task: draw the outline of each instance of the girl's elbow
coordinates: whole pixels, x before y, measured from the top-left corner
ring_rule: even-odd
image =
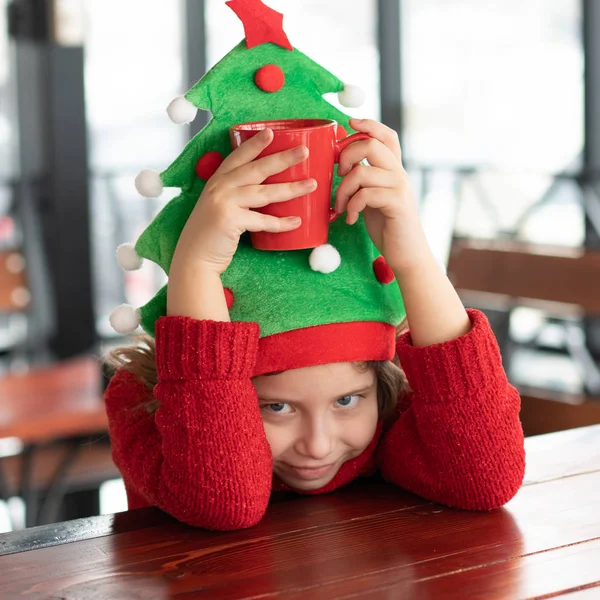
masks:
[[[193,527],[214,531],[233,531],[245,529],[255,526],[262,520],[265,512],[256,511],[241,513],[232,513],[228,511],[217,511],[209,514],[186,514],[172,515],[180,521]]]
[[[472,490],[470,494],[458,495],[454,498],[450,498],[446,503],[449,507],[464,510],[478,512],[487,512],[501,508],[514,498],[520,489],[520,485],[516,487],[507,487],[501,490],[478,489]]]
[[[173,504],[171,499],[170,506],[161,507],[179,521],[191,526],[214,531],[234,531],[249,528],[259,523],[265,515],[268,505],[269,495],[250,494],[234,498],[218,494],[197,499],[193,504]]]
[[[496,468],[477,473],[466,473],[458,477],[458,484],[449,505],[459,509],[477,511],[490,511],[500,508],[505,505],[515,497],[521,488],[524,479],[525,461],[524,456],[515,462],[505,463]]]

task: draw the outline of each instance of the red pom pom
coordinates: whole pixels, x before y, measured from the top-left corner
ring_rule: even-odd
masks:
[[[199,178],[205,181],[208,181],[220,166],[224,159],[220,153],[215,151],[204,154],[198,161],[196,167],[196,173]]]
[[[234,304],[235,299],[232,290],[228,288],[224,288],[225,297],[227,305],[228,311],[229,309],[230,311]]]
[[[341,140],[347,137],[348,133],[346,129],[340,124],[338,124],[337,129],[337,140]]]
[[[379,256],[373,263],[373,267],[374,273],[378,281],[383,284],[388,284],[394,281],[395,277],[393,270],[389,266],[383,256]]]
[[[257,70],[255,76],[255,83],[262,91],[270,93],[279,91],[285,85],[285,75],[281,68],[273,64],[268,64]]]

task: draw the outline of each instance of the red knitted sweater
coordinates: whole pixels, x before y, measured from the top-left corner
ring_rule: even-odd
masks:
[[[115,374],[105,395],[114,459],[123,476],[131,509],[150,505],[159,507],[185,523],[210,529],[231,530],[253,526],[264,516],[272,491],[289,488],[273,476],[271,452],[264,431],[255,389],[250,379],[258,348],[259,330],[257,323],[200,321],[184,317],[162,317],[156,324],[156,344],[158,379],[154,394],[161,407],[152,415],[145,407],[152,393],[131,374],[123,370]],[[461,509],[489,510],[502,506],[516,494],[523,480],[525,461],[523,431],[519,420],[520,400],[518,393],[507,381],[496,341],[484,313],[469,309],[472,331],[453,341],[420,348],[412,346],[409,332],[398,338],[397,351],[412,392],[399,400],[397,421],[385,433],[380,423],[371,445],[359,456],[345,463],[331,482],[310,494],[330,492],[360,476],[373,475],[377,469],[387,481],[430,500]]]

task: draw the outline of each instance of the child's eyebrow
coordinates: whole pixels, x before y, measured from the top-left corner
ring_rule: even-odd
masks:
[[[344,393],[340,395],[336,395],[332,400],[336,400],[348,396],[366,393],[372,390],[375,384],[375,381],[367,386]],[[259,397],[260,400],[264,402],[279,403],[292,403],[296,401],[292,399],[288,399],[277,397],[272,397],[267,395],[261,394]]]

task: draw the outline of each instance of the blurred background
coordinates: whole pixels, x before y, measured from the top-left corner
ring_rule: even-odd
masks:
[[[486,310],[498,338],[509,378],[523,393],[522,421],[527,436],[600,422],[600,6],[592,0],[369,0],[266,0],[266,4],[285,14],[284,27],[293,44],[344,81],[362,86],[368,98],[361,109],[343,109],[351,115],[378,119],[397,130],[430,243],[467,305]],[[132,184],[141,168],[165,169],[210,117],[202,112],[190,126],[173,126],[164,111],[171,99],[183,93],[245,36],[241,23],[221,0],[0,0],[0,532],[60,520],[127,509],[123,487],[111,459],[102,400],[105,379],[97,357],[123,340],[109,327],[108,314],[123,301],[138,307],[151,298],[165,279],[159,269],[147,263],[142,270],[124,275],[114,259],[117,245],[134,240],[174,193],[155,200],[143,199]]]

